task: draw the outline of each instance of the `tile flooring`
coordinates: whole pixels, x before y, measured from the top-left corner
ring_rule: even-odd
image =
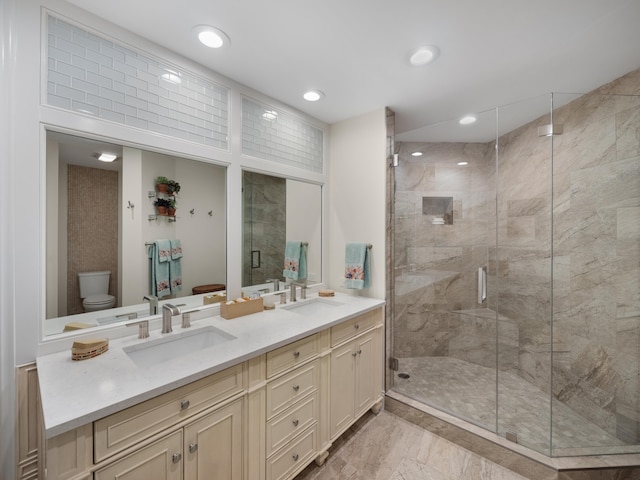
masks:
[[[368,412],[350,429],[336,441],[330,450],[330,455],[323,467],[318,467],[313,463],[300,473],[295,480],[470,480],[529,480],[523,476],[478,455],[395,415],[383,410],[378,416]]]

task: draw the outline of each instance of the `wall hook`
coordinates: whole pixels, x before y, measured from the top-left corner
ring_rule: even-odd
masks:
[[[190,212],[191,215],[194,215],[195,213],[195,209],[191,209]]]
[[[211,218],[213,216],[213,212],[211,209],[208,213],[208,214]]]
[[[136,206],[132,203],[130,202],[132,201],[128,201],[128,205],[127,208],[132,209]]]

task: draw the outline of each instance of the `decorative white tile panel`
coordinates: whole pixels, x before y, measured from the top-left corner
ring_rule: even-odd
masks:
[[[228,146],[229,108],[228,89],[187,71],[181,70],[145,53],[111,41],[49,15],[48,20],[48,58],[47,103],[53,106],[92,115],[107,120],[227,150]],[[172,83],[161,76],[172,73],[179,83]]]
[[[276,111],[270,106],[258,103],[247,98],[243,98],[242,106],[243,110],[242,125],[242,150],[245,154],[319,173],[323,173],[323,130],[309,124],[294,115],[280,111]]]

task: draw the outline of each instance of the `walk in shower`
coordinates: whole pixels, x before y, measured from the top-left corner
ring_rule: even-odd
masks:
[[[391,311],[389,353],[392,369],[391,389],[551,457],[640,452],[640,96],[611,94],[604,88],[589,94],[549,94],[481,113],[474,124],[443,123],[421,130],[420,141],[396,141],[397,165],[393,170],[390,224],[392,228]]]

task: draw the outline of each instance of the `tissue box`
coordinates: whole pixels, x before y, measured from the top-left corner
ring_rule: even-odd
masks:
[[[243,302],[236,302],[232,304],[222,303],[220,307],[220,314],[223,319],[231,319],[242,316],[263,311],[263,299],[260,298],[252,300],[247,300]]]
[[[218,294],[205,295],[203,298],[203,303],[204,305],[217,303],[222,302],[226,302],[226,294],[222,293],[216,293]]]

